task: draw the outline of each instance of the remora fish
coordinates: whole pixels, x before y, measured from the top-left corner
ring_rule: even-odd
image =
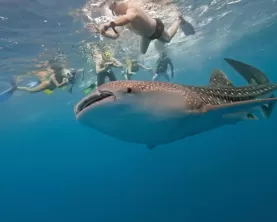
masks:
[[[159,82],[135,81],[116,81],[107,83],[101,86],[91,94],[80,101],[74,108],[77,120],[83,124],[93,128],[118,139],[135,143],[145,144],[151,149],[158,145],[166,144],[216,128],[230,124],[234,124],[240,121],[247,120],[254,120],[258,118],[252,113],[256,108],[260,107],[265,117],[269,117],[275,104],[277,99],[272,93],[277,89],[277,84],[270,83],[267,77],[259,70],[253,67],[238,61],[230,59],[225,59],[225,61],[238,71],[250,84],[242,87],[235,87],[222,71],[216,70],[212,73],[209,85],[201,87],[195,86],[189,86]]]

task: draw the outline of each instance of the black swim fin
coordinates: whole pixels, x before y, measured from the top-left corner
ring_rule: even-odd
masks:
[[[195,34],[195,30],[192,24],[187,21],[182,17],[181,16],[182,23],[181,21],[180,28],[182,31],[186,36],[193,35]]]

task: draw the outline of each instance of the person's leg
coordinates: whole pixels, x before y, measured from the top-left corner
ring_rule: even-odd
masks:
[[[105,72],[101,72],[97,74],[97,87],[98,87],[105,83],[105,76],[106,78]]]
[[[114,75],[113,70],[112,72],[111,70],[107,72],[107,77],[108,77],[110,81],[116,81],[117,80],[115,74]]]
[[[157,81],[159,79],[160,75],[156,73],[153,77],[152,80],[153,81]]]
[[[124,75],[125,79],[126,80],[131,80],[131,75],[127,74]]]
[[[182,20],[181,21],[181,17],[178,17],[178,19],[174,21],[171,25],[168,30],[164,30],[163,34],[162,35],[159,39],[161,41],[167,43],[169,43],[173,37],[174,37],[177,32]]]
[[[31,88],[27,87],[17,87],[17,91],[18,90],[26,91],[30,93],[35,93],[43,91],[49,86],[49,82],[45,81],[43,82],[39,85],[35,87]]]
[[[142,54],[145,54],[147,51],[151,41],[150,39],[145,37],[141,37],[140,48]]]

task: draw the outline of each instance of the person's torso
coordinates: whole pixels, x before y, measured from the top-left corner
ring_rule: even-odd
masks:
[[[135,9],[135,11],[137,14],[136,18],[130,22],[127,26],[127,28],[131,30],[135,33],[139,35],[144,37],[148,37],[152,36],[155,32],[156,28],[156,23],[155,19],[152,18],[139,9]]]
[[[41,81],[45,81],[50,80],[50,78],[53,73],[54,72],[49,72],[49,70],[38,70],[33,72],[35,76],[36,75]]]
[[[110,65],[109,67],[105,67],[105,63],[110,62],[112,62],[112,60],[105,59],[101,59],[101,61],[100,65],[101,69],[104,68],[105,68],[104,71],[101,72],[105,72],[111,70],[111,69]]]
[[[58,84],[61,84],[63,82],[63,78],[64,78],[61,73],[56,73],[52,75],[55,75],[56,81],[57,79]],[[48,89],[53,90],[57,88],[56,84],[54,83],[51,77],[50,76],[50,80]]]
[[[156,68],[156,72],[166,72],[167,70],[169,61],[168,58],[160,58],[157,63]]]

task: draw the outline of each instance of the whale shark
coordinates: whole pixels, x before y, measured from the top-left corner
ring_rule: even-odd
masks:
[[[120,140],[140,144],[144,144],[150,149],[160,145],[164,145],[217,128],[227,125],[234,125],[241,121],[258,120],[257,114],[262,113],[261,117],[265,119],[270,117],[277,100],[273,92],[277,89],[277,84],[271,83],[266,75],[258,69],[250,65],[233,59],[225,58],[224,60],[240,74],[248,83],[246,86],[235,86],[222,70],[217,69],[212,72],[209,83],[204,86],[185,85],[163,82],[120,80],[103,84],[75,105],[74,110],[77,119],[80,123]]]

